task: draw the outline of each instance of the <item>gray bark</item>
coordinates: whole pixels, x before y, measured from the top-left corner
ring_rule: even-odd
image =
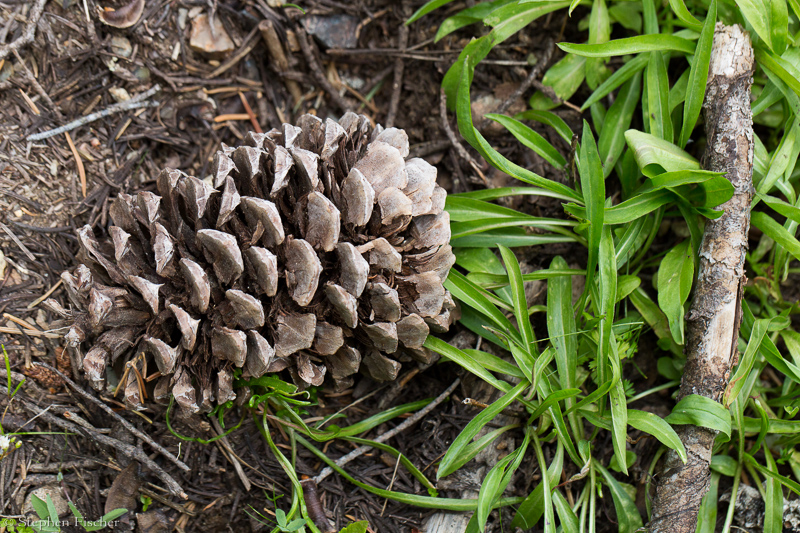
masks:
[[[704,166],[709,170],[724,172],[735,188],[734,196],[720,207],[725,212],[719,219],[707,221],[699,256],[699,267],[694,299],[687,317],[686,365],[682,379],[679,399],[696,393],[718,402],[728,383],[731,369],[738,359],[737,344],[741,313],[742,286],[745,279],[744,266],[750,219],[750,205],[753,194],[752,173],[754,151],[750,91],[754,69],[754,55],[748,34],[738,25],[728,26],[718,23],[715,30],[704,110],[708,143],[704,157]],[[686,464],[670,449],[660,467],[650,526],[650,530],[657,533],[694,533],[701,500],[708,490],[710,477],[709,466],[716,431],[701,427],[683,425],[676,428],[689,456]]]

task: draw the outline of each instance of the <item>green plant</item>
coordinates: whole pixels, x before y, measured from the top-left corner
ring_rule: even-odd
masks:
[[[31,503],[40,520],[29,525],[32,530],[38,533],[56,533],[61,531],[61,522],[54,503],[49,495],[43,500],[34,494],[31,497]],[[94,522],[86,521],[81,513],[72,502],[68,502],[69,507],[77,522],[85,531],[89,532],[98,531],[106,528],[118,518],[127,512],[127,509],[115,509],[107,513],[101,518]]]
[[[751,2],[685,1],[520,1],[481,2],[444,20],[435,39],[479,21],[492,29],[465,47],[442,81],[450,109],[455,110],[461,135],[491,165],[523,182],[525,186],[473,191],[447,197],[456,263],[445,285],[462,304],[462,325],[511,353],[513,363],[479,350],[459,350],[432,336],[426,345],[497,388],[503,395],[468,424],[439,463],[438,478],[454,472],[510,427],[499,428],[475,439],[502,409],[516,402],[527,409],[526,443],[546,475],[516,511],[511,527],[531,528],[544,517],[545,531],[595,530],[598,492],[603,485],[613,499],[620,531],[635,532],[646,520],[636,510],[626,478],[631,458],[628,427],[647,433],[685,458],[685,450],[670,424],[692,423],[721,430],[711,467],[716,473],[701,516],[700,531],[714,531],[719,476],[732,476],[737,487],[745,471],[765,499],[768,526],[780,531],[784,487],[800,494],[800,469],[795,448],[800,438],[800,423],[792,419],[800,408],[800,336],[791,319],[799,310],[781,282],[799,271],[790,262],[800,257],[797,159],[800,149],[800,49],[797,44],[800,4],[795,0],[760,0]],[[754,178],[757,196],[751,224],[763,233],[747,264],[754,282],[746,287],[740,354],[723,406],[691,396],[679,403],[667,419],[627,406],[661,389],[676,391],[683,365],[684,313],[696,273],[697,255],[705,220],[722,214],[715,208],[730,198],[734,189],[723,175],[702,169],[698,159],[704,138],[697,126],[704,98],[715,22],[741,23],[750,30],[756,54],[753,113],[758,129],[755,141]],[[567,177],[572,186],[545,178],[510,161],[490,144],[472,122],[470,92],[474,70],[493,48],[538,19],[556,10],[586,14],[578,26],[589,30],[586,44],[559,43],[566,54],[546,71],[543,80],[561,101],[575,98],[585,83],[590,93],[580,106],[592,119],[583,123],[572,161],[563,157],[575,134],[553,110],[560,104],[539,91],[530,98],[530,109],[515,116],[487,115]],[[558,256],[545,269],[523,274],[512,248],[569,242],[574,250],[585,248],[585,268],[575,268]],[[660,386],[634,393],[637,371],[630,364],[647,329],[658,338]],[[564,217],[535,217],[491,202],[513,195],[541,195],[562,201]],[[486,476],[477,509],[497,504],[505,478],[515,465],[506,461]],[[528,308],[524,283],[547,279],[547,305]],[[532,122],[551,129],[564,141],[559,151],[528,125]],[[595,451],[604,436],[609,434],[614,457],[608,466]],[[572,501],[557,483],[563,469],[572,472]],[[409,24],[449,1],[432,0],[410,17]],[[470,527],[483,531],[487,514],[475,513]],[[731,530],[735,494],[729,505],[724,530]],[[584,288],[573,303],[573,280],[581,278]],[[544,461],[543,444],[555,450],[549,465]]]

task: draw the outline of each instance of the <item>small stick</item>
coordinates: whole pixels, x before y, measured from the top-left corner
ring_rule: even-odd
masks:
[[[258,122],[257,118],[244,94],[241,90],[238,94],[245,110],[248,115],[255,132],[258,133],[264,133]]]
[[[117,420],[133,435],[147,443],[154,449],[160,453],[185,472],[192,470],[182,461],[176,457],[144,433],[139,430],[129,422],[101,401],[86,392],[67,376],[57,369],[45,363],[37,362],[32,363],[37,366],[41,366],[55,373],[64,380],[66,384],[81,396],[99,407],[105,412]]]
[[[26,27],[21,36],[11,43],[0,47],[0,60],[4,59],[12,52],[33,41],[37,24],[42,15],[47,0],[37,0],[28,15],[28,19]]]
[[[274,60],[276,68],[280,73],[289,71],[289,63],[273,22],[270,20],[264,20],[259,23],[258,28],[273,60]],[[287,79],[285,82],[287,88],[293,99],[293,105],[300,103],[302,99],[302,92],[298,83],[293,80]]]
[[[250,481],[233,451],[226,436],[223,436],[225,432],[216,419],[212,417],[211,422],[216,432],[220,437],[216,443],[220,448],[223,453],[232,464],[246,491],[250,490],[252,486]]]
[[[327,92],[337,107],[344,111],[354,108],[339,93],[332,85],[325,75],[323,70],[316,58],[313,51],[307,33],[301,28],[297,26],[296,37],[313,76],[322,89]]]
[[[36,261],[37,259],[23,243],[19,239],[6,225],[0,222],[0,227],[17,245],[25,254],[31,261]]]
[[[439,108],[440,116],[443,128],[450,142],[455,149],[457,153],[462,159],[466,160],[476,173],[480,176],[484,183],[488,183],[488,181],[475,161],[461,144],[458,140],[454,132],[450,126],[447,116],[445,89],[440,89],[440,99]]]
[[[208,78],[215,78],[230,69],[250,53],[257,44],[257,35],[258,29],[256,28],[246,37],[245,41],[238,51],[220,66],[206,76]],[[211,28],[215,27],[212,23]]]
[[[76,164],[80,180],[82,195],[85,198],[87,194],[87,184],[85,168],[79,153],[69,133],[65,130],[64,134],[67,140],[70,149],[76,161]]]
[[[460,383],[460,379],[456,379],[445,391],[422,409],[397,426],[374,439],[375,442],[382,443],[390,439],[401,432],[405,430],[420,420],[441,403],[451,394]],[[338,459],[335,463],[337,466],[342,467],[373,448],[365,445],[358,448]],[[317,485],[325,479],[334,471],[331,467],[326,467],[313,480]]]
[[[404,69],[404,61],[402,57],[395,58],[393,85],[389,108],[386,119],[386,128],[393,127],[398,110],[402,88]],[[408,45],[409,29],[405,24],[401,24],[399,34],[399,49],[405,51]]]
[[[99,443],[115,449],[128,457],[141,463],[148,468],[167,485],[167,489],[172,495],[179,496],[184,499],[189,498],[181,487],[172,477],[142,451],[135,447],[87,428],[60,418],[41,409],[35,404],[21,397],[20,400],[27,410],[37,414],[44,420],[65,430],[81,435],[85,435]]]
[[[738,359],[738,343],[751,207],[754,142],[750,97],[754,63],[754,52],[748,33],[738,25],[728,26],[718,22],[715,28],[704,105],[707,144],[703,159],[705,169],[724,173],[734,187],[733,197],[719,207],[724,212],[720,218],[707,221],[699,254],[698,272],[692,305],[686,317],[685,364],[678,400],[695,394],[720,402],[728,384],[731,369]],[[701,501],[709,489],[711,456],[717,430],[687,424],[677,426],[676,430],[686,449],[688,459],[685,465],[674,450],[668,450],[660,465],[649,530],[655,533],[695,533]]]
[[[120,112],[145,107],[154,107],[158,105],[158,102],[145,102],[146,99],[152,96],[161,90],[160,85],[155,85],[149,90],[132,97],[129,100],[112,105],[101,111],[88,115],[57,128],[28,136],[25,140],[32,142],[43,140],[72,130],[76,128],[90,123],[105,117]]]

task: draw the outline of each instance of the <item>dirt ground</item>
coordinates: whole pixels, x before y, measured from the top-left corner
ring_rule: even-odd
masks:
[[[2,0],[0,4],[0,198],[0,340],[10,356],[12,384],[23,374],[28,378],[1,419],[4,432],[48,432],[17,437],[22,444],[0,462],[0,515],[23,516],[28,493],[43,488],[59,503],[73,502],[87,518],[96,519],[111,507],[137,507],[120,521],[116,530],[159,531],[258,531],[272,529],[257,520],[259,513],[272,520],[275,497],[279,507],[288,508],[292,488],[251,418],[225,439],[209,444],[180,441],[167,428],[163,410],[149,409],[141,417],[124,411],[119,399],[98,395],[117,415],[111,416],[86,396],[96,397],[60,350],[66,322],[41,302],[48,296],[67,307],[59,274],[76,264],[76,227],[106,225],[110,200],[119,192],[151,188],[160,169],[169,166],[203,178],[220,143],[236,146],[250,130],[266,131],[305,113],[337,118],[349,109],[365,114],[374,122],[407,130],[413,155],[422,156],[439,168],[439,183],[450,192],[507,184],[507,177],[465,160],[444,127],[455,129],[455,118],[441,116],[439,87],[444,73],[470,38],[486,30],[478,26],[467,27],[434,44],[433,37],[441,21],[466,5],[458,1],[406,28],[402,22],[424,2],[310,0],[298,3],[306,13],[272,0],[150,0],[133,26],[118,29],[101,22],[95,0]],[[406,365],[396,384],[377,384],[364,378],[348,391],[319,390],[320,406],[310,410],[309,417],[324,416],[349,406],[338,425],[353,423],[392,406],[440,394],[459,377],[452,364],[415,368]],[[496,48],[477,73],[473,89],[477,112],[496,110],[528,74],[533,63],[570,27],[560,12]],[[333,474],[320,485],[321,504],[338,529],[353,520],[369,520],[371,532],[418,532],[431,512],[378,498]],[[389,441],[432,479],[433,466],[475,412],[458,401],[465,397],[464,384],[410,430]],[[368,453],[346,467],[353,476],[372,485],[422,495],[427,491],[388,454]],[[484,132],[513,160],[546,175],[542,161],[489,126]],[[168,496],[162,479],[121,451],[124,444],[151,459],[184,489],[187,499]],[[184,471],[123,428],[117,414],[188,465]],[[539,479],[534,462],[526,460],[508,495],[526,495]],[[296,468],[301,476],[315,476],[323,465],[301,447]],[[174,423],[177,433],[207,439],[219,432],[209,421],[201,427]],[[528,258],[532,265],[545,264],[562,249],[538,250]],[[77,387],[67,386],[61,378],[33,362],[45,362],[72,377]],[[337,440],[324,450],[333,459],[353,449]],[[84,123],[43,139],[29,138],[80,119]],[[552,212],[556,206],[524,199],[528,212]],[[284,452],[290,449],[286,434],[273,428],[273,438]],[[562,118],[575,125],[581,117],[566,107]],[[606,497],[601,511],[613,523],[613,507]],[[122,8],[130,1],[104,0],[100,6]],[[397,424],[393,421],[368,433],[373,438]],[[511,112],[525,108],[522,99],[511,101]],[[111,109],[117,111],[89,122],[91,115]],[[569,147],[555,137],[551,141],[567,153]],[[499,532],[499,516],[489,528]],[[218,20],[210,32],[207,20]],[[5,394],[0,407],[10,405]]]

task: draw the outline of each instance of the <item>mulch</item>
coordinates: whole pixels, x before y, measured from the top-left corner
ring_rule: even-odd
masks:
[[[413,155],[424,157],[439,168],[439,183],[451,193],[506,184],[509,177],[464,157],[453,116],[441,118],[441,78],[470,38],[486,31],[479,24],[433,42],[440,21],[464,7],[459,2],[405,28],[402,22],[424,2],[310,0],[301,4],[306,13],[272,0],[150,0],[137,23],[121,30],[101,23],[94,0],[4,0],[0,6],[0,258],[0,339],[9,355],[13,382],[23,374],[29,378],[11,402],[3,395],[3,431],[51,433],[18,436],[21,445],[0,461],[0,515],[22,516],[28,492],[54,486],[89,518],[101,517],[109,500],[136,504],[141,531],[267,531],[276,505],[287,510],[292,499],[289,481],[249,415],[228,438],[209,444],[181,441],[168,430],[163,411],[147,410],[141,416],[123,411],[120,400],[100,393],[100,399],[187,465],[184,471],[136,439],[111,416],[36,361],[55,367],[90,391],[61,349],[66,322],[41,301],[47,296],[67,308],[60,273],[77,264],[76,228],[107,224],[109,203],[118,192],[152,187],[159,170],[170,166],[202,178],[220,144],[237,145],[249,130],[266,131],[307,113],[336,118],[349,109],[365,114],[374,122],[407,130]],[[510,113],[524,105],[522,98],[508,99],[565,27],[560,14],[498,46],[476,75],[472,94],[488,112],[505,105]],[[435,395],[447,388],[459,375],[452,365],[403,369],[418,374],[401,386],[362,381],[340,394],[323,388],[308,417],[325,416],[346,408],[338,426],[354,423],[389,407]],[[320,485],[321,504],[338,529],[353,520],[368,520],[373,532],[419,531],[429,511],[379,498],[332,474]],[[431,479],[435,477],[434,465],[475,411],[457,402],[464,394],[459,390],[411,429],[390,441]],[[363,483],[424,495],[425,489],[388,455],[376,451],[351,462],[346,469]],[[210,13],[220,21],[212,44],[219,45],[220,30],[230,38],[230,51],[214,54],[200,52],[192,42],[193,24]],[[485,132],[508,157],[547,176],[541,161],[501,132],[488,127]],[[121,451],[123,444],[148,457],[184,488],[186,499],[169,495],[161,478]],[[210,420],[192,426],[173,420],[175,432],[207,439],[219,433]],[[314,477],[324,465],[300,447],[295,461],[299,476]],[[332,459],[348,453],[355,445],[337,441],[321,446]],[[519,209],[546,214],[558,207],[527,198]],[[290,456],[292,444],[283,430],[270,426],[278,447]],[[581,116],[567,108],[562,116],[575,125]],[[398,423],[390,422],[368,433],[373,438]],[[102,7],[122,7],[127,1],[104,0]],[[132,530],[126,514],[116,530]],[[118,446],[98,443],[98,436],[114,439]],[[524,495],[530,479],[511,492]],[[40,138],[65,124],[67,131]],[[524,463],[522,471],[533,473],[536,464]],[[225,419],[226,427],[236,423],[234,412]],[[542,250],[546,258],[564,250]],[[497,517],[490,530],[501,530]]]

